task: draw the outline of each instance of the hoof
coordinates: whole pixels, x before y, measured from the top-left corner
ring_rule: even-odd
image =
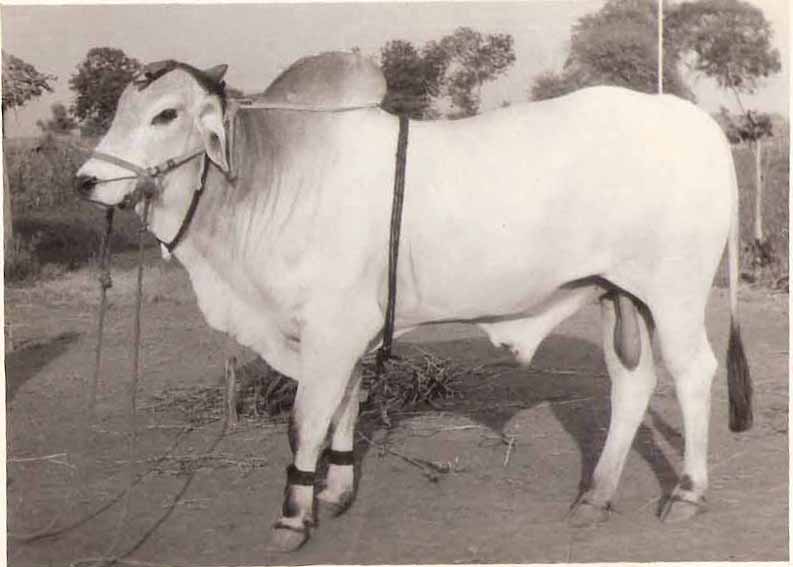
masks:
[[[667,501],[661,513],[660,518],[663,523],[676,523],[688,520],[705,511],[704,499],[697,501],[684,498],[678,495],[672,495]]]
[[[295,551],[301,547],[309,538],[308,527],[298,528],[281,523],[277,523],[273,528],[271,540],[268,546],[268,551],[284,553]]]
[[[596,525],[607,521],[610,516],[611,507],[609,503],[602,505],[596,504],[582,497],[574,506],[568,515],[567,520],[569,525],[573,527],[584,527]]]
[[[327,520],[339,517],[347,511],[352,505],[354,498],[352,491],[343,493],[340,499],[336,500],[325,500],[321,492],[317,497],[317,518],[320,525],[322,524],[323,520]]]

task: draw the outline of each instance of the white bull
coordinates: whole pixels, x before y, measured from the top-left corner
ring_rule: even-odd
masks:
[[[662,516],[669,521],[688,518],[700,509],[708,482],[706,463],[711,382],[717,366],[704,325],[706,300],[723,250],[728,243],[730,301],[733,317],[728,358],[732,429],[741,430],[751,425],[750,384],[736,317],[737,239],[737,188],[730,149],[717,123],[693,105],[671,96],[654,96],[601,86],[545,102],[517,105],[460,121],[413,122],[409,134],[396,315],[397,333],[434,321],[467,321],[480,325],[496,344],[507,345],[527,364],[541,340],[559,323],[595,297],[602,303],[605,357],[612,382],[612,416],[608,436],[589,489],[580,496],[571,516],[577,524],[605,519],[626,458],[656,382],[651,341],[655,330],[682,408],[685,436],[685,468]],[[314,518],[314,470],[330,427],[331,458],[324,489],[317,495],[320,506],[342,511],[353,499],[353,431],[358,409],[359,359],[380,341],[387,291],[387,255],[398,118],[360,101],[381,100],[386,85],[377,67],[353,55],[330,54],[297,62],[264,94],[280,108],[238,110],[230,140],[221,81],[225,66],[202,72],[183,64],[171,65],[132,83],[122,95],[112,127],[97,148],[100,153],[81,167],[77,187],[87,199],[112,207],[133,196],[136,183],[127,170],[154,165],[176,156],[185,157],[157,178],[161,185],[152,203],[149,227],[164,242],[183,232],[174,253],[188,270],[206,321],[259,353],[271,366],[299,381],[290,435],[295,462],[289,467],[283,514],[274,527],[274,546],[293,550],[305,541]],[[187,212],[206,166],[203,196],[191,220]],[[364,107],[344,112],[317,112],[317,103]]]

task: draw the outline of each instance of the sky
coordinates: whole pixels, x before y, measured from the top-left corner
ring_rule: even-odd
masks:
[[[360,49],[364,54],[376,56],[387,40],[404,39],[420,44],[453,32],[458,26],[469,26],[483,33],[508,33],[513,35],[516,61],[507,74],[483,88],[483,111],[506,102],[526,101],[533,78],[543,71],[560,69],[567,55],[570,28],[581,16],[598,10],[606,0],[524,0],[513,2],[439,2],[230,4],[44,5],[3,5],[0,9],[2,49],[34,65],[40,72],[56,75],[55,93],[45,95],[6,116],[6,132],[10,137],[37,135],[36,120],[49,117],[52,103],[70,103],[73,95],[67,81],[91,47],[116,47],[143,62],[172,58],[202,67],[228,63],[227,83],[245,91],[263,90],[284,69],[300,57],[331,50]],[[783,71],[766,81],[756,95],[745,98],[746,107],[788,115],[790,72],[789,0],[748,0],[762,9],[775,31],[774,41],[782,56]],[[689,77],[701,107],[714,112],[722,105],[735,109],[734,99],[721,91],[706,77]]]

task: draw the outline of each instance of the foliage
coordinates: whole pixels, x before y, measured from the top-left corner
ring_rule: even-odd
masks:
[[[515,59],[512,36],[508,34],[491,34],[485,37],[481,33],[466,27],[460,27],[452,34],[441,39],[438,45],[441,52],[445,54],[449,62],[445,79],[446,93],[457,110],[453,116],[471,116],[478,112],[481,101],[481,88],[484,83],[493,80],[505,72],[514,63]]]
[[[556,97],[584,87],[605,84],[622,86],[643,92],[653,93],[657,91],[657,4],[652,0],[610,0],[597,12],[584,16],[572,28],[570,52],[561,72],[545,72],[536,79],[530,89],[531,99],[538,100]],[[667,34],[664,40],[664,91],[693,100],[694,96],[683,80],[678,68],[680,57],[679,47],[673,41],[679,34]],[[665,24],[665,29],[670,29],[673,24]]]
[[[764,138],[768,138],[773,136],[773,128],[772,119],[770,115],[766,113],[760,113],[750,110],[743,114],[733,115],[726,107],[721,107],[719,114],[715,117],[724,130],[730,143],[751,142]]]
[[[536,77],[530,89],[530,99],[536,101],[549,99],[558,97],[575,91],[587,85],[582,81],[582,77],[572,73],[548,71],[545,71]]]
[[[61,143],[51,134],[47,134],[26,144],[9,145],[6,149],[9,181],[14,213],[24,213],[29,211],[58,206],[75,199],[72,184],[73,178],[85,158],[78,150]]]
[[[387,82],[387,93],[382,107],[395,114],[405,114],[414,119],[428,119],[437,117],[437,113],[432,108],[432,100],[440,95],[442,81],[448,62],[444,54],[433,44],[418,50],[411,42],[400,40],[388,41],[381,51],[381,66]]]
[[[392,112],[420,119],[435,118],[440,114],[433,106],[440,98],[448,97],[452,108],[451,117],[469,116],[477,113],[481,102],[481,86],[504,73],[515,60],[512,37],[507,34],[492,34],[485,36],[471,28],[462,27],[438,41],[430,41],[420,49],[408,41],[396,40],[388,42],[381,50],[381,66],[386,77],[388,90],[383,107]]]
[[[50,83],[56,80],[56,76],[40,73],[31,65],[15,56],[4,51],[2,55],[2,109],[4,110],[22,106],[31,99],[39,96],[45,92],[53,92]]]
[[[62,135],[67,135],[77,128],[77,123],[71,115],[69,115],[67,108],[61,103],[55,103],[51,106],[52,118],[45,121],[40,119],[35,123],[45,134]]]
[[[770,45],[773,32],[761,9],[741,0],[699,0],[695,2],[685,2],[677,6],[669,17],[674,41],[680,45],[680,49],[692,53],[694,57],[692,65],[695,70],[715,79],[722,88],[748,93],[754,92],[760,79],[780,71],[781,67],[779,51]]]
[[[678,71],[682,61],[693,69],[715,79],[720,86],[738,92],[753,92],[757,87],[759,79],[780,71],[780,53],[771,46],[772,29],[761,10],[741,0],[697,0],[666,6],[664,22],[664,91],[690,99],[694,97]],[[570,53],[562,71],[558,73],[548,72],[537,78],[531,88],[532,99],[537,100],[557,96],[588,85],[605,84],[621,85],[645,92],[655,92],[657,81],[657,4],[655,0],[610,0],[597,12],[583,17],[573,26]]]
[[[86,156],[49,134],[36,139],[12,140],[4,146],[12,205],[15,233],[12,244],[8,244],[6,258],[7,280],[37,278],[40,271],[54,271],[48,264],[56,264],[66,269],[72,269],[91,261],[96,253],[103,228],[103,211],[96,207],[80,202],[75,196],[72,188],[74,175]],[[116,215],[113,244],[116,251],[134,247],[137,241],[139,224],[134,215]],[[153,244],[153,238],[148,238],[146,243]]]
[[[35,234],[29,238],[16,235],[9,239],[5,246],[4,263],[4,275],[6,281],[16,281],[32,279],[39,274],[41,269],[39,260],[36,254],[36,250],[41,238],[39,234]]]
[[[129,57],[120,49],[103,47],[90,49],[85,58],[77,67],[77,72],[71,76],[69,82],[70,88],[77,94],[71,111],[80,123],[81,131],[84,136],[99,136],[108,130],[114,116],[118,100],[124,89],[141,67],[137,60]]]

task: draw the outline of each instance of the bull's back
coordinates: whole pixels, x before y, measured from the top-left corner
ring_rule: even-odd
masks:
[[[413,251],[422,296],[442,311],[470,300],[473,310],[511,309],[537,299],[564,282],[607,272],[619,263],[644,263],[649,269],[670,254],[672,248],[703,233],[726,234],[733,199],[730,154],[720,129],[711,118],[689,103],[673,97],[646,95],[612,87],[597,87],[549,101],[511,107],[466,120],[413,125],[409,149],[405,226]]]

